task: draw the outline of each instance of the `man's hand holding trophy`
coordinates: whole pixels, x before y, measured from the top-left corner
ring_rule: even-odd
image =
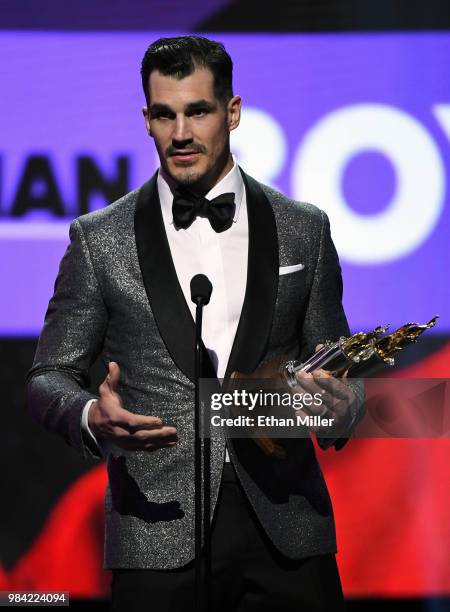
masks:
[[[234,381],[268,380],[277,382],[293,393],[307,393],[314,397],[318,395],[322,398],[319,406],[304,406],[298,411],[310,417],[311,425],[307,428],[319,438],[319,444],[324,448],[334,443],[328,427],[329,444],[320,441],[320,437],[324,432],[323,424],[332,423],[335,439],[349,434],[364,412],[364,391],[362,378],[372,375],[385,366],[393,366],[395,362],[395,355],[409,344],[414,343],[422,333],[436,324],[438,316],[434,316],[428,323],[421,325],[414,323],[408,323],[389,334],[385,333],[389,326],[379,327],[368,333],[359,332],[347,337],[341,337],[337,342],[327,342],[317,346],[314,355],[302,362],[288,359],[286,355],[280,355],[261,366],[251,374],[235,372],[231,375]],[[270,438],[255,430],[252,435],[258,445],[266,454],[282,458],[285,455],[281,440]]]

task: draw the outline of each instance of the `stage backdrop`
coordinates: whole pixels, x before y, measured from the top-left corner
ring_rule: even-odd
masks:
[[[449,268],[450,34],[333,35],[210,35],[224,42],[235,61],[235,93],[242,95],[244,108],[241,126],[232,135],[232,150],[246,172],[296,198],[313,202],[327,211],[343,269],[345,309],[354,332],[390,322],[393,328],[408,321],[423,322],[440,313],[429,355],[415,366],[401,371],[402,376],[448,376],[450,355]],[[101,570],[105,466],[81,466],[60,441],[30,425],[23,403],[23,377],[32,360],[33,339],[39,333],[58,267],[68,241],[68,225],[74,217],[103,206],[146,181],[158,166],[154,147],[144,128],[141,110],[144,100],[139,73],[140,61],[148,44],[163,33],[49,33],[1,32],[0,57],[0,262],[1,274],[0,327],[4,399],[10,434],[2,453],[12,468],[4,474],[1,538],[5,571],[0,573],[0,586],[21,589],[67,589],[75,596],[107,596],[109,576]],[[421,596],[450,594],[450,510],[448,440],[353,440],[341,453],[319,453],[335,503],[339,545],[339,563],[347,596]],[[24,372],[18,377],[15,357],[20,357]]]
[[[235,60],[235,91],[243,97],[242,125],[232,134],[232,146],[237,159],[248,173],[296,198],[311,201],[328,211],[332,232],[344,268],[345,306],[353,329],[367,329],[379,323],[399,325],[411,319],[423,322],[436,313],[442,316],[436,331],[450,332],[450,284],[446,281],[450,258],[448,243],[450,212],[448,187],[450,150],[450,34],[385,35],[219,36]],[[141,110],[144,101],[139,74],[140,61],[148,43],[160,34],[109,34],[1,33],[0,70],[3,94],[0,98],[0,258],[3,284],[9,287],[0,304],[0,335],[38,334],[59,262],[68,241],[68,223],[76,216],[102,206],[144,182],[157,168],[155,150],[145,131]]]

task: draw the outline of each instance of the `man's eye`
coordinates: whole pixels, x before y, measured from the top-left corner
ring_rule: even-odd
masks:
[[[154,119],[167,119],[171,117],[171,115],[169,112],[165,111],[159,111],[161,112],[156,112],[151,115],[151,118]]]
[[[197,110],[193,110],[191,114],[192,116],[199,117],[205,115],[206,115],[207,111],[204,109],[195,109]]]

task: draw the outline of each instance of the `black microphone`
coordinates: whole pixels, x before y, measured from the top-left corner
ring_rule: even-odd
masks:
[[[192,277],[190,284],[191,296],[192,301],[198,305],[206,305],[209,303],[212,291],[212,285],[208,278],[203,274],[198,274]]]

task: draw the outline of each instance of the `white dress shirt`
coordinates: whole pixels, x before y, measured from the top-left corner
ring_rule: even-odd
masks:
[[[173,262],[180,285],[193,318],[195,321],[195,305],[190,298],[190,281],[193,276],[200,273],[205,274],[212,283],[213,289],[209,304],[204,307],[203,316],[202,338],[219,378],[224,377],[240,317],[246,289],[248,252],[248,225],[245,187],[238,165],[234,162],[232,169],[205,195],[208,200],[224,193],[234,192],[236,208],[232,226],[225,231],[218,233],[213,230],[207,218],[197,217],[187,229],[177,229],[173,223],[172,208],[174,185],[160,169],[157,179],[157,185],[164,224]],[[88,410],[94,400],[90,400],[85,406],[82,416],[82,427],[97,442],[88,425]]]

